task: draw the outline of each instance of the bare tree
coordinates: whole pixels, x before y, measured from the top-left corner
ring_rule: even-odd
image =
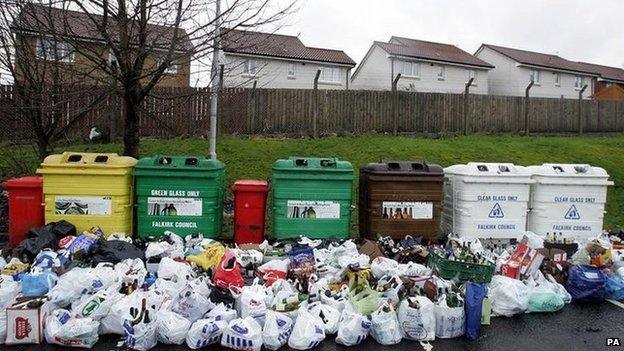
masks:
[[[52,144],[61,137],[74,125],[80,122],[83,116],[106,97],[107,92],[100,87],[97,91],[83,88],[84,78],[92,72],[88,70],[74,71],[72,63],[76,55],[71,48],[54,44],[60,42],[55,33],[33,32],[26,32],[22,26],[27,23],[37,27],[50,26],[54,19],[50,6],[41,6],[36,16],[33,12],[32,3],[26,0],[0,1],[0,71],[12,77],[13,82],[10,101],[2,106],[3,119],[15,118],[27,121],[31,128],[29,131],[17,130],[12,133],[22,136],[27,140],[34,136],[36,141],[37,151],[40,158],[47,156],[52,150]],[[87,94],[92,98],[90,102],[76,110],[68,109],[70,102]]]
[[[114,80],[119,93],[123,99],[124,133],[124,155],[139,157],[139,124],[142,103],[154,90],[158,83],[171,78],[167,73],[187,68],[193,60],[206,60],[219,44],[220,40],[215,29],[215,0],[50,0],[48,7],[52,9],[54,20],[47,23],[40,23],[40,31],[70,45],[81,62],[95,69],[88,76],[94,84],[105,85]],[[219,18],[225,30],[253,28],[270,25],[277,22],[292,9],[292,3],[278,8],[271,0],[227,0],[222,9]]]

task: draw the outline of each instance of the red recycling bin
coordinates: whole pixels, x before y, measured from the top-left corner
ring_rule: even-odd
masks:
[[[267,194],[269,189],[268,182],[257,180],[237,180],[232,187],[234,194],[234,239],[237,244],[254,243],[260,243],[264,240],[265,220]]]
[[[25,237],[28,231],[34,227],[39,227],[44,225],[43,187],[43,177],[30,176],[28,177],[14,178],[8,180],[2,184],[4,189],[8,191],[9,197],[9,216],[8,220],[9,224],[9,240],[12,246],[18,245]]]

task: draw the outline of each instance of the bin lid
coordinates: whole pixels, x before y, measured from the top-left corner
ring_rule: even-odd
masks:
[[[290,157],[287,159],[280,159],[275,161],[272,167],[274,171],[286,171],[309,172],[330,172],[353,173],[353,167],[351,163],[347,161],[340,160],[336,158],[325,158],[303,157]]]
[[[472,162],[467,164],[454,165],[444,169],[445,174],[463,175],[467,176],[486,177],[530,177],[530,172],[524,167],[515,165],[511,163],[496,163],[476,162]]]
[[[441,166],[434,164],[429,164],[424,161],[386,161],[388,162],[374,163],[369,163],[361,168],[361,172],[364,172],[373,174],[396,175],[431,176],[442,176],[444,171]]]
[[[125,172],[133,167],[138,161],[131,157],[121,156],[115,153],[91,153],[69,152],[65,152],[61,154],[51,155],[45,158],[37,172],[39,174],[54,174],[75,173],[76,169],[83,171],[99,172],[105,172],[109,171],[114,173]]]
[[[141,170],[152,170],[156,171],[171,170],[189,172],[203,172],[215,170],[220,170],[225,168],[224,163],[218,160],[214,160],[204,156],[178,156],[156,155],[156,156],[141,158],[138,162],[135,168],[135,174]]]
[[[527,168],[533,177],[546,178],[539,181],[540,183],[544,183],[548,179],[554,182],[567,182],[577,180],[581,181],[587,185],[613,185],[613,182],[608,181],[609,175],[603,168],[593,166],[586,164],[562,164],[546,163],[539,166],[531,166]]]
[[[37,176],[25,176],[27,177],[22,177],[9,179],[2,184],[3,188],[7,189],[14,188],[41,188],[43,183],[43,177]]]
[[[233,192],[234,191],[257,192],[267,192],[269,189],[269,185],[267,181],[261,180],[236,180],[232,187]]]

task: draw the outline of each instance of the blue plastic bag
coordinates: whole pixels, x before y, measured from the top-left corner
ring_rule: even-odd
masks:
[[[466,286],[465,306],[466,330],[465,335],[468,340],[476,340],[479,336],[481,328],[481,324],[482,304],[486,294],[486,288],[484,284],[479,284],[467,281]]]
[[[47,294],[50,289],[56,285],[58,278],[54,273],[48,271],[44,271],[44,272],[36,274],[29,273],[24,275],[21,280],[22,286],[22,291],[23,295],[28,297],[37,296],[42,296]]]
[[[605,297],[606,274],[599,268],[588,265],[574,265],[569,271],[569,275],[566,288],[574,301],[599,302],[603,301]]]
[[[607,277],[605,289],[605,295],[606,299],[620,301],[624,300],[624,280],[616,275],[611,275]]]

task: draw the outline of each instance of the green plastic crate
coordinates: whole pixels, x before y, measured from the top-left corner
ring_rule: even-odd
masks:
[[[156,239],[163,235],[165,231],[170,231],[182,237],[191,234],[201,233],[206,237],[217,238],[221,236],[224,188],[225,184],[225,167],[222,162],[201,156],[155,156],[140,159],[134,169],[136,197],[137,219],[137,233],[140,238],[147,239]]]
[[[470,281],[478,283],[488,283],[491,281],[495,267],[494,265],[484,265],[472,263],[454,261],[448,260],[433,252],[428,255],[428,266],[441,277],[445,279],[458,279],[461,281]]]
[[[272,190],[274,225],[273,236],[277,239],[295,238],[301,235],[316,239],[349,239],[353,196],[354,169],[351,163],[333,158],[323,158],[289,157],[291,158],[277,160],[272,167]]]

